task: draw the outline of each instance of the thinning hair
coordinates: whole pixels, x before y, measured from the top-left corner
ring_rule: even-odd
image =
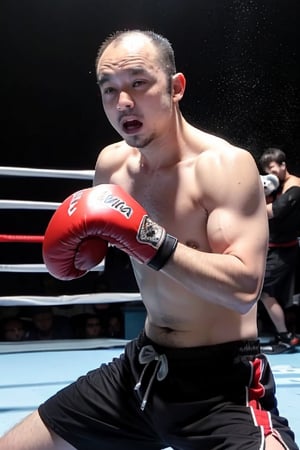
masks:
[[[286,162],[286,155],[281,149],[273,147],[269,147],[264,151],[259,160],[259,164],[264,171],[270,164],[270,163],[274,162],[278,164],[283,164],[281,163]]]
[[[103,42],[99,48],[96,59],[96,69],[102,55],[109,45],[113,43],[118,43],[122,41],[126,36],[133,34],[139,34],[144,36],[148,38],[154,45],[158,52],[158,59],[160,63],[168,78],[176,73],[176,68],[174,52],[171,44],[168,39],[161,35],[153,31],[149,30],[143,30],[136,29],[132,30],[127,30],[117,31],[108,36]]]

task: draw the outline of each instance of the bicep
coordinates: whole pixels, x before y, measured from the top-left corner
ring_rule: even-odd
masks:
[[[254,171],[246,181],[241,181],[237,184],[237,178],[227,178],[227,183],[221,193],[215,194],[215,202],[209,214],[207,230],[209,241],[212,251],[235,256],[245,263],[251,263],[251,267],[255,260],[264,263],[268,239],[268,223],[264,196],[260,186],[258,177]]]
[[[254,259],[263,261],[266,252],[268,233],[267,221],[265,208],[260,207],[248,214],[238,209],[227,207],[217,208],[209,215],[207,227],[207,233],[210,246],[214,253],[230,254],[236,257],[245,263]]]
[[[208,207],[208,216],[207,233],[212,252],[234,255],[243,261],[248,261],[258,256],[262,261],[265,257],[268,238],[268,224],[265,199],[258,171],[252,156],[246,151],[237,151],[221,157],[219,165],[215,164],[214,180],[218,182],[212,186],[211,180],[205,179],[206,192],[209,198]]]

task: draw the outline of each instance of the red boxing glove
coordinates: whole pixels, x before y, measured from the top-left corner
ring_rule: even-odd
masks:
[[[84,228],[84,224],[77,215],[75,221],[72,216],[76,210],[77,195],[82,195],[79,192],[68,198],[61,204],[52,217],[46,230],[43,243],[43,259],[50,274],[59,279],[64,280],[71,280],[83,276],[91,269],[100,263],[105,257],[107,252],[108,242],[97,236],[88,236]]]
[[[165,229],[151,220],[144,209],[127,193],[120,186],[107,184],[83,190],[66,199],[54,214],[45,233],[43,251],[45,263],[51,273],[53,272],[53,254],[59,253],[63,259],[64,247],[73,247],[73,254],[79,245],[82,249],[82,241],[90,239],[94,242],[108,241],[131,256],[157,270],[163,267],[177,246],[177,239],[166,233]],[[49,236],[51,236],[51,242],[49,246]],[[63,231],[64,239],[60,236]],[[50,270],[49,261],[51,265],[52,272]],[[85,253],[81,252],[83,258]]]

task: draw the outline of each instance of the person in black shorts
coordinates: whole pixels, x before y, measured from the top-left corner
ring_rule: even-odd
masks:
[[[265,173],[272,174],[278,177],[281,185],[267,199],[267,209],[270,233],[266,269],[261,299],[274,325],[276,331],[275,342],[279,351],[290,351],[300,344],[300,338],[287,328],[285,317],[285,311],[288,307],[293,294],[295,270],[299,256],[299,249],[298,238],[300,230],[300,178],[293,175],[287,170],[286,155],[282,150],[277,148],[267,148],[260,157],[260,166]]]
[[[274,428],[280,432],[283,441],[289,444],[289,448],[293,448],[292,434],[288,429],[286,420],[278,416],[276,400],[274,396],[274,380],[265,356],[259,354],[259,343],[252,341],[240,341],[216,345],[191,348],[174,348],[158,346],[142,333],[137,339],[127,345],[125,355],[108,365],[104,364],[98,369],[92,371],[39,407],[39,413],[45,423],[53,430],[80,450],[97,450],[100,442],[105,442],[105,449],[141,450],[141,448],[158,450],[170,445],[175,449],[212,449],[219,448],[238,449],[243,448],[256,449],[262,438],[261,432],[270,432]],[[269,411],[273,414],[271,421]]]
[[[96,72],[105,114],[122,139],[102,149],[97,160],[93,187],[77,192],[66,199],[54,213],[46,230],[43,246],[44,261],[52,276],[65,280],[82,276],[105,257],[108,245],[113,245],[129,255],[147,314],[142,334],[125,346],[125,353],[85,375],[44,402],[37,410],[0,439],[0,450],[121,450],[160,449],[170,445],[176,450],[202,449],[294,450],[298,448],[287,420],[278,414],[273,376],[267,359],[260,351],[257,330],[257,303],[261,293],[267,249],[268,231],[264,193],[255,161],[249,152],[192,126],[184,118],[179,107],[186,85],[185,76],[176,70],[173,50],[168,40],[152,31],[129,30],[115,33],[101,45],[96,62]]]

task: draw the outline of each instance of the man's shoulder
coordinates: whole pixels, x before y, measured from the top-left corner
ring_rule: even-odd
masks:
[[[291,199],[299,201],[300,199],[300,185],[292,185],[286,189],[282,194],[282,197],[286,197]]]
[[[100,152],[97,159],[95,170],[94,184],[98,184],[108,182],[110,182],[111,176],[122,168],[128,161],[130,156],[134,155],[138,151],[135,149],[127,145],[125,141],[120,141],[111,144],[103,148]]]
[[[202,150],[199,154],[203,160],[211,161],[212,160],[216,162],[218,161],[222,164],[231,164],[235,161],[239,161],[245,159],[254,159],[250,152],[246,149],[237,146],[232,144],[228,141],[220,137],[212,135],[207,135],[203,145]]]
[[[207,148],[198,155],[196,165],[197,178],[201,184],[201,189],[210,195],[212,191],[220,191],[220,197],[224,202],[224,194],[230,196],[230,192],[239,184],[243,181],[245,188],[239,191],[243,193],[251,193],[253,196],[253,191],[252,187],[254,183],[258,183],[258,170],[254,159],[252,155],[248,150],[235,146],[224,140],[220,142],[216,141],[211,143]]]
[[[285,193],[291,190],[292,188],[295,192],[296,191],[300,190],[300,178],[294,175],[291,175],[285,182],[283,188],[283,193]]]
[[[293,175],[292,177],[292,181],[291,186],[294,187],[299,187],[300,189],[300,177]]]
[[[114,142],[108,145],[101,149],[99,154],[102,155],[112,151],[127,152],[133,151],[133,148],[129,146],[128,145],[124,140],[122,140],[120,141]]]
[[[205,131],[195,127],[191,127],[192,131],[193,140],[197,148],[200,149],[208,154],[216,155],[220,154],[225,155],[244,153],[251,153],[247,150],[232,143],[224,137]]]
[[[97,163],[101,162],[101,165],[106,164],[112,164],[119,163],[127,158],[137,150],[131,147],[124,141],[119,141],[108,145],[102,149],[99,153]]]

